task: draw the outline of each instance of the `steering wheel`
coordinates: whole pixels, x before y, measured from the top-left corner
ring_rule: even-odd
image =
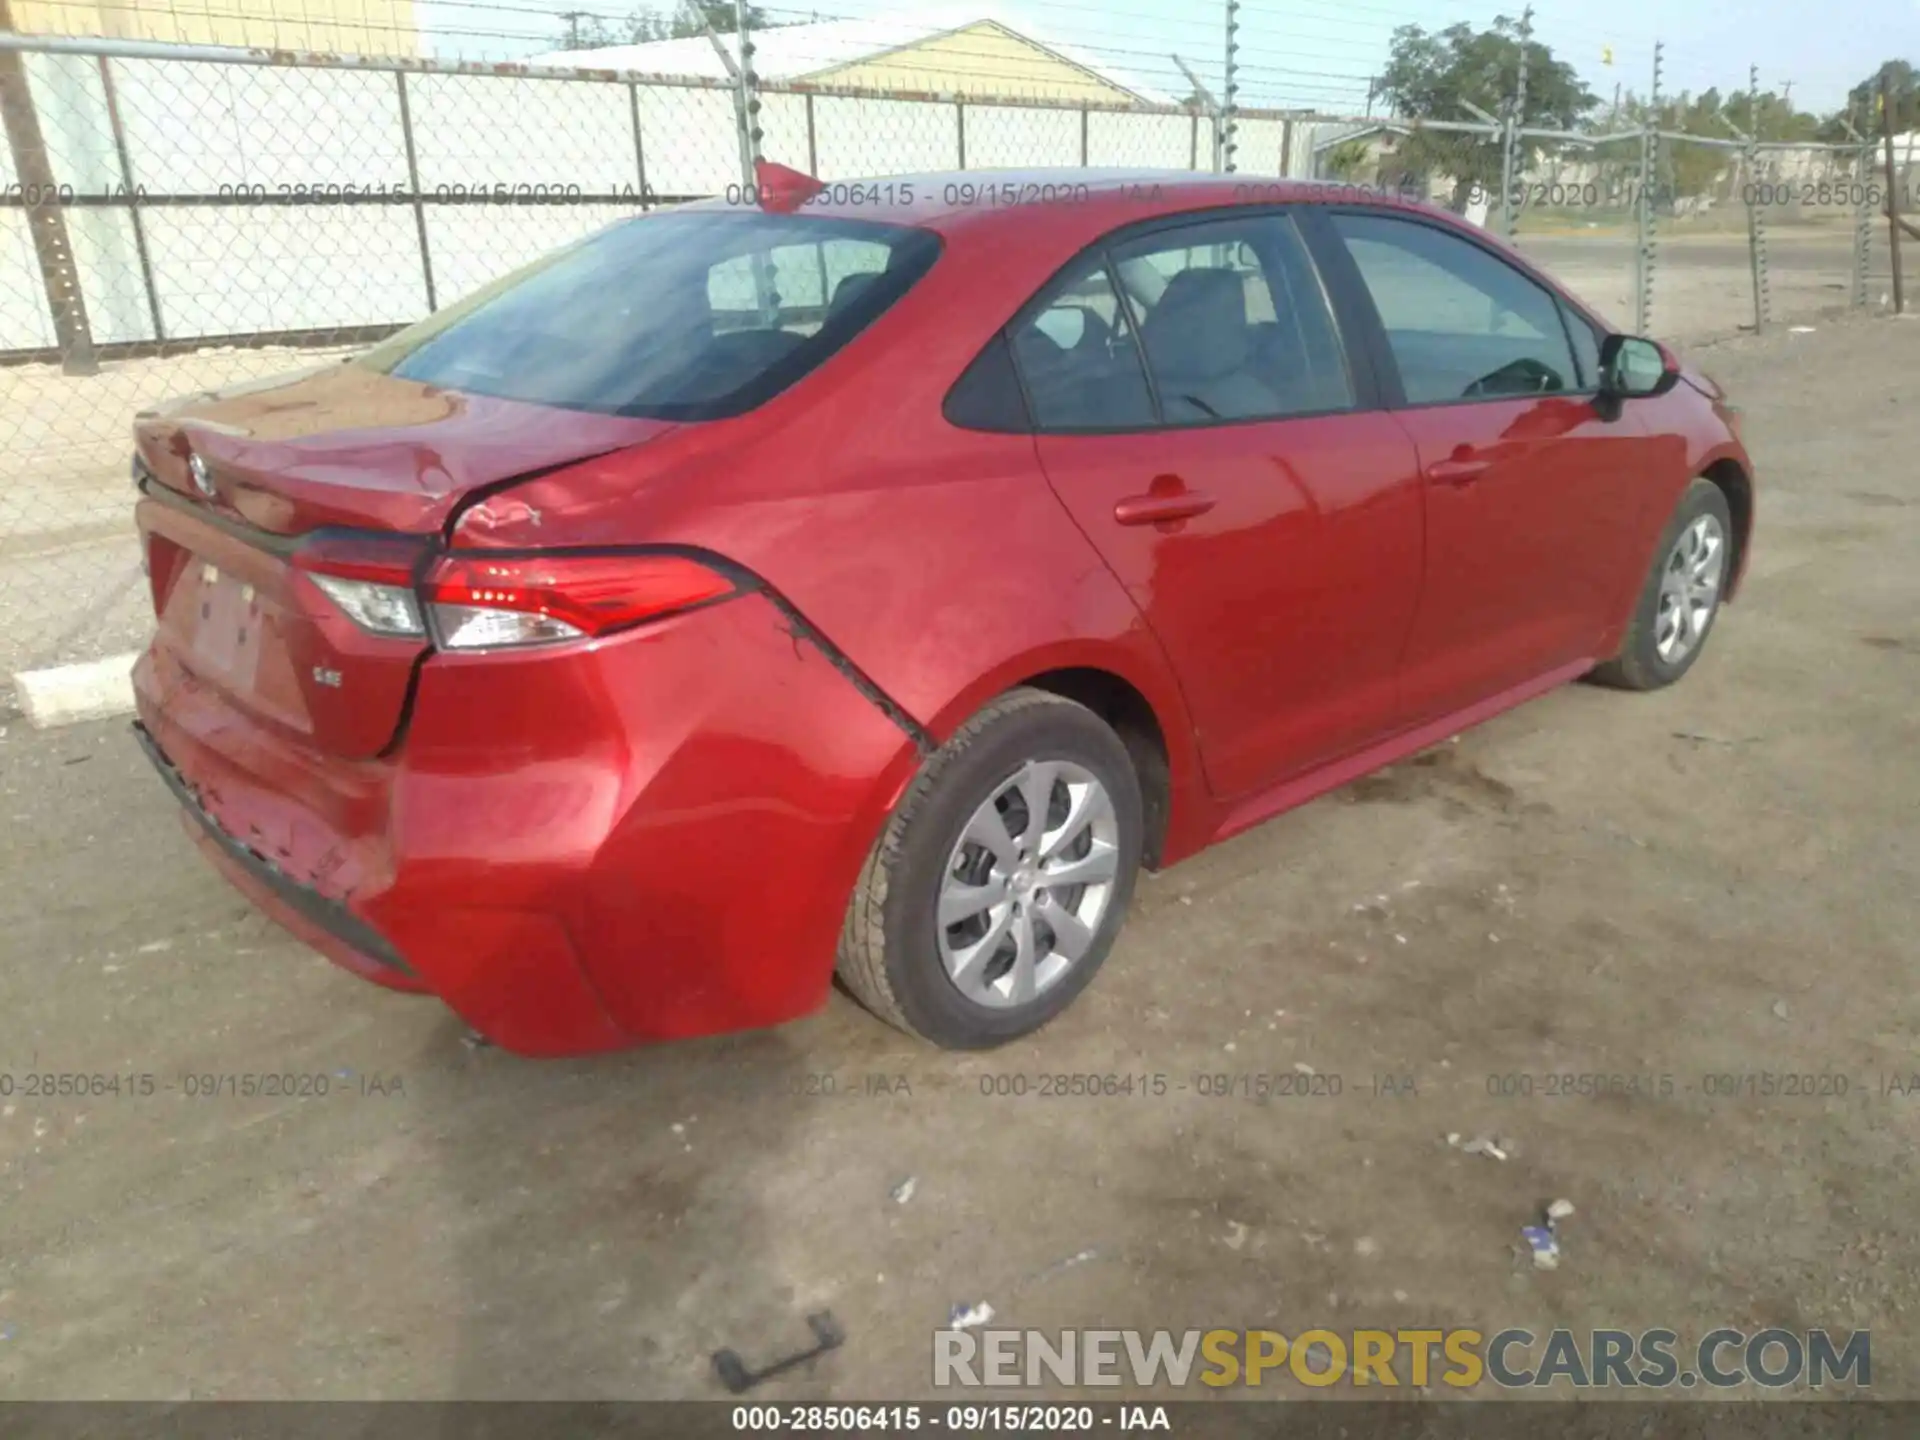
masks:
[[[1462,398],[1477,398],[1555,393],[1564,389],[1564,382],[1561,376],[1549,366],[1529,355],[1515,359],[1469,384],[1462,392]]]

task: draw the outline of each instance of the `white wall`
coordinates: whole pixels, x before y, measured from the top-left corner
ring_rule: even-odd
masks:
[[[1081,115],[1077,110],[1054,109],[971,103],[966,106],[966,155],[968,167],[981,169],[1072,166],[1081,164]]]
[[[425,314],[429,302],[412,202],[286,205],[259,202],[306,186],[406,191],[408,172],[398,76],[387,72],[117,58],[110,62],[133,184],[152,196],[207,195],[220,203],[141,206],[154,293],[168,339],[399,323]],[[720,89],[503,76],[412,73],[404,80],[421,190],[429,197],[492,186],[578,188],[576,193],[639,196],[641,179],[655,196],[719,194],[740,180],[731,93]],[[810,158],[806,96],[768,91],[762,108],[763,154],[830,180],[957,167],[961,113],[953,102],[814,95]],[[467,203],[424,206],[435,297],[440,304],[636,208],[619,204]],[[124,193],[99,60],[31,53],[26,64],[57,183],[86,195]],[[94,337],[102,343],[156,338],[129,207],[67,207],[65,213]],[[1080,165],[1082,118],[1078,110],[967,102],[967,169]],[[1187,168],[1196,150],[1190,116],[1094,112],[1085,121],[1088,163],[1099,166]],[[53,329],[22,210],[0,211],[0,350],[52,346]],[[1278,171],[1278,121],[1242,121],[1242,170]],[[1210,166],[1211,121],[1199,123],[1198,164]],[[1,147],[0,183],[18,182]]]

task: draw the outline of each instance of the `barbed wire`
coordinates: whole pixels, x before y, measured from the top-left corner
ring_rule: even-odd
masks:
[[[783,28],[810,23],[858,23],[904,46],[943,31],[946,61],[929,62],[906,53],[884,56],[885,66],[905,76],[937,78],[955,62],[967,63],[975,81],[1002,86],[1011,95],[1061,91],[1061,80],[1050,58],[1017,56],[951,33],[988,20],[1094,70],[1098,79],[1156,100],[1183,97],[1190,88],[1172,60],[1175,54],[1212,89],[1225,88],[1220,53],[1224,0],[1178,14],[1070,0],[1025,0],[1020,11],[1042,22],[1028,29],[987,0],[975,20],[948,9],[930,21],[926,12],[901,8],[856,16],[836,7],[766,6],[761,12]],[[319,51],[362,48],[384,55],[484,49],[513,58],[562,51],[566,18],[619,30],[634,13],[669,14],[673,4],[626,6],[612,0],[569,6],[567,0],[436,0],[430,24],[401,0],[364,0],[352,14],[263,13],[235,0],[41,0],[33,12],[52,33],[93,33],[109,15],[158,39],[208,43],[207,27],[237,30],[242,41]],[[1455,21],[1484,26],[1515,8],[1501,0],[1453,0],[1438,7],[1394,4],[1383,0],[1242,0],[1241,76],[1250,102],[1365,105],[1399,25],[1417,25],[1433,34]],[[1629,25],[1596,24],[1588,12],[1571,13],[1556,0],[1536,6],[1535,35],[1595,88],[1597,107],[1611,107],[1610,91],[1641,98],[1652,86],[1652,36]],[[1667,48],[1668,94],[1697,93],[1728,67],[1723,53],[1690,53]],[[823,47],[809,56],[803,40],[797,51],[789,41],[784,72],[798,78],[810,57],[824,70],[858,63],[841,47]],[[1744,75],[1719,77],[1722,91],[1744,90]]]

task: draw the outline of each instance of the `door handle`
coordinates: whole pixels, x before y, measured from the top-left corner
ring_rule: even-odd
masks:
[[[1489,458],[1477,455],[1468,447],[1463,445],[1457,448],[1449,458],[1433,462],[1424,472],[1431,483],[1461,487],[1471,484],[1483,474],[1492,463]]]
[[[1124,498],[1115,504],[1113,513],[1117,523],[1132,526],[1150,524],[1168,527],[1207,512],[1217,503],[1213,497],[1203,492],[1188,489],[1177,476],[1164,475],[1155,477],[1148,493]]]

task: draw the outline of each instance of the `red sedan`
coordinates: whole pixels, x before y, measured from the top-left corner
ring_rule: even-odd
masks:
[[[1666,686],[1693,666],[1748,555],[1753,471],[1718,388],[1651,341],[1621,336],[1504,245],[1435,209],[1311,185],[1107,172],[930,176],[829,187],[769,168],[759,204],[700,204],[617,223],[342,363],[140,416],[134,465],[158,634],[136,670],[140,736],[206,855],[263,909],[336,962],[384,986],[435,993],[488,1038],[524,1054],[560,1054],[781,1022],[820,1006],[835,975],[877,1015],[945,1047],[988,1047],[1042,1026],[1091,982],[1121,927],[1139,866],[1161,867],[1568,680],[1591,674],[1632,690]]]

